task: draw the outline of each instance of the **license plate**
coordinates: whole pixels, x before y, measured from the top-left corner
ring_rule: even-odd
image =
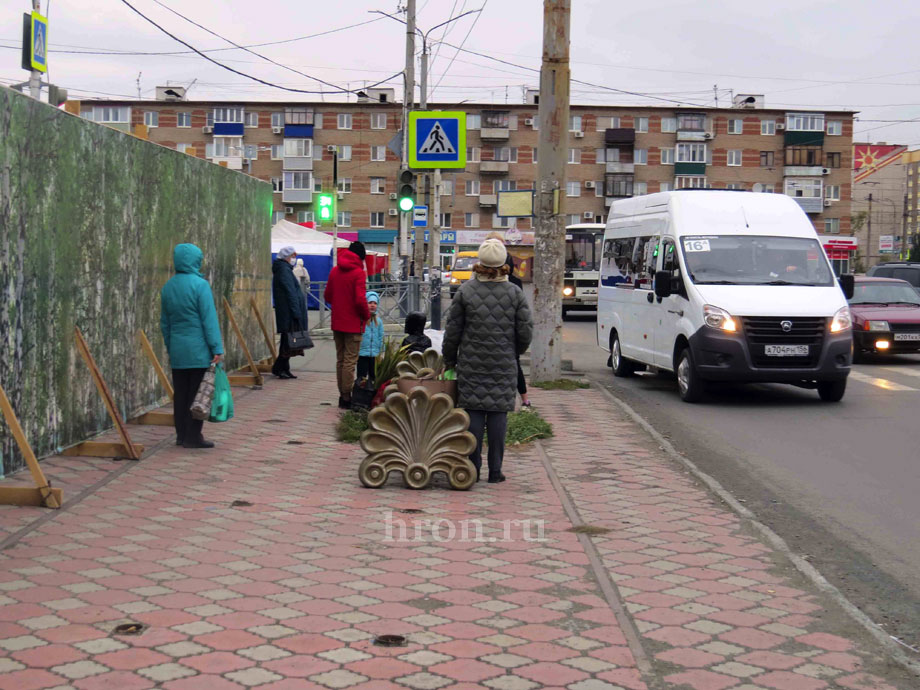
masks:
[[[765,355],[769,356],[786,357],[808,356],[809,352],[809,345],[765,345]]]
[[[920,341],[920,333],[895,333],[893,337],[895,341]]]

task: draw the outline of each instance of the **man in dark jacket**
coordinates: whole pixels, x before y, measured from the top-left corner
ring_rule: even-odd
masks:
[[[288,334],[295,331],[307,330],[308,326],[308,317],[305,296],[293,271],[296,253],[293,247],[288,246],[279,250],[272,265],[273,278],[272,289],[277,331],[281,336],[278,356],[272,368],[272,374],[283,379],[293,379],[297,378],[290,370],[290,358],[292,354],[289,344]]]
[[[363,243],[355,241],[347,249],[339,252],[337,265],[331,271],[324,294],[324,298],[331,308],[331,323],[337,355],[336,374],[339,393],[339,408],[349,409],[362,336],[366,322],[371,318],[366,296],[366,275],[364,265],[366,253]]]

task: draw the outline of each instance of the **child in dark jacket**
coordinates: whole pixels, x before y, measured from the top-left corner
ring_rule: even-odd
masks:
[[[407,315],[405,323],[405,331],[408,335],[403,340],[401,346],[408,347],[408,352],[423,352],[432,347],[432,342],[430,338],[424,334],[424,330],[426,322],[426,315],[421,312],[413,312]]]

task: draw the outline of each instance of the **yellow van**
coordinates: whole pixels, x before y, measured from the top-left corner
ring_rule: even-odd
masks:
[[[478,260],[478,251],[462,251],[456,253],[451,269],[450,288],[450,296],[453,297],[462,283],[468,280],[472,277],[472,267]]]

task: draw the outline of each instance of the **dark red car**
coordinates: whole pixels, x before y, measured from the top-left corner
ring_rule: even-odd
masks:
[[[870,353],[899,353],[920,352],[920,296],[910,283],[904,280],[874,277],[856,277],[854,295],[849,301],[853,320],[854,358]]]

